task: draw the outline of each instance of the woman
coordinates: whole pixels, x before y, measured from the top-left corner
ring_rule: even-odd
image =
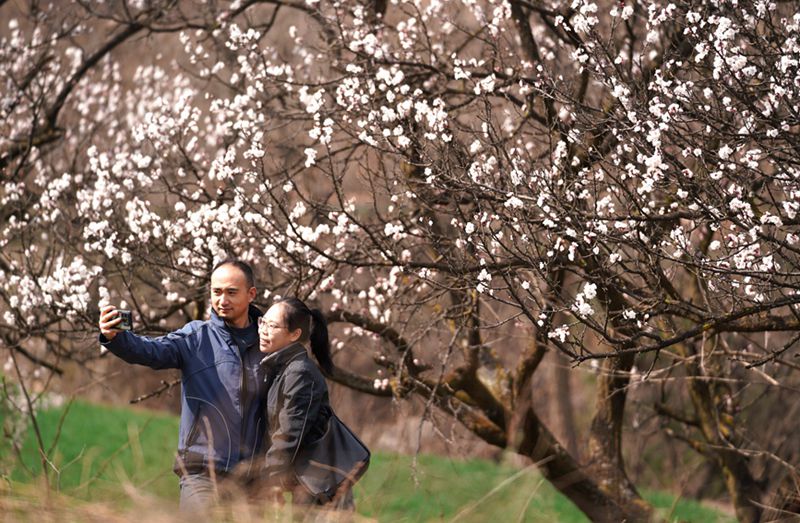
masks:
[[[331,412],[326,382],[321,372],[330,375],[333,368],[326,321],[320,310],[311,310],[298,298],[289,298],[274,303],[259,321],[260,351],[268,354],[262,361],[268,388],[267,399],[267,415],[268,419],[266,465],[266,482],[273,495],[292,492],[294,504],[319,504],[296,480],[293,471],[293,462],[304,443],[317,440],[324,434]],[[352,493],[348,489],[330,502],[338,508],[352,508]],[[310,360],[307,350],[308,345],[320,368]]]

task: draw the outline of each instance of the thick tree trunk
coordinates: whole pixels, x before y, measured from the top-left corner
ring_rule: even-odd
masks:
[[[589,439],[589,455],[590,465],[595,473],[604,492],[615,499],[623,506],[629,507],[633,520],[644,521],[651,519],[652,508],[642,499],[635,487],[626,474],[622,452],[622,430],[627,393],[626,388],[629,382],[628,373],[633,366],[634,355],[627,355],[604,361],[598,383],[596,411],[592,423]]]
[[[723,475],[725,479],[725,483],[734,506],[737,519],[742,523],[758,523],[761,519],[762,509],[753,502],[759,502],[762,496],[761,489],[751,474],[746,462],[746,458],[735,450],[721,450],[720,452],[728,455],[721,458]]]
[[[559,352],[553,352],[553,374],[554,402],[552,402],[554,418],[558,424],[557,431],[562,435],[562,439],[569,453],[579,459],[578,441],[573,400],[573,391],[570,380],[569,362],[565,356]]]
[[[650,513],[636,503],[619,502],[602,484],[604,477],[598,477],[595,470],[585,467],[566,449],[540,420],[529,399],[518,404],[509,426],[500,427],[487,416],[487,410],[469,406],[461,402],[458,395],[452,396],[440,388],[427,387],[418,389],[418,393],[437,389],[438,393],[432,398],[437,406],[450,413],[475,434],[490,444],[503,448],[511,447],[518,453],[532,459],[545,478],[593,521],[602,522],[626,522],[647,521]]]
[[[620,504],[607,492],[599,486],[597,482],[564,448],[541,422],[531,406],[527,406],[523,412],[519,425],[522,435],[517,451],[533,460],[538,466],[543,475],[563,494],[571,500],[587,517],[596,522],[603,522],[644,521],[648,519],[647,514],[642,512],[638,506],[630,504]]]
[[[705,349],[705,341],[699,344],[685,344],[680,347],[682,355],[687,359],[687,372],[696,379],[688,380],[690,397],[694,409],[698,427],[705,441],[695,441],[692,446],[707,458],[714,461],[721,469],[725,485],[735,509],[737,519],[742,522],[757,522],[761,520],[762,510],[759,505],[763,498],[763,487],[757,482],[750,469],[749,457],[738,449],[743,443],[735,425],[735,409],[731,405],[733,393],[726,384],[717,381],[712,378],[724,375],[724,371],[713,357],[697,358]]]
[[[737,437],[733,423],[720,407],[722,399],[716,396],[712,386],[705,380],[696,379],[690,381],[690,393],[702,434],[708,445],[699,444],[699,448],[703,454],[717,462],[722,471],[727,491],[734,506],[737,518],[741,522],[754,523],[760,521],[762,509],[756,504],[762,502],[763,490],[750,471],[748,456],[738,450]],[[703,376],[702,370],[697,365],[694,370],[696,376]]]

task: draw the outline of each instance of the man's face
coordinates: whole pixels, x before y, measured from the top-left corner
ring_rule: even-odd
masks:
[[[256,295],[256,287],[248,287],[245,275],[241,270],[232,265],[223,265],[215,270],[211,276],[211,303],[213,309],[219,317],[232,326],[243,328],[248,325],[248,313],[249,305],[254,299]]]

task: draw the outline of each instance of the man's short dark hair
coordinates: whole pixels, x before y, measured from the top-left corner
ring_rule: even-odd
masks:
[[[237,258],[227,258],[217,263],[212,270],[212,274],[219,268],[226,265],[230,265],[235,267],[242,271],[246,279],[248,289],[255,286],[255,281],[253,269],[249,264]]]

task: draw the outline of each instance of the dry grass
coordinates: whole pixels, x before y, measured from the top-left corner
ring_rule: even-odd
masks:
[[[113,502],[86,501],[48,489],[43,485],[15,483],[12,489],[7,482],[0,485],[0,512],[3,522],[69,523],[73,522],[124,523],[141,523],[180,522],[195,523],[199,520],[206,521],[246,523],[267,522],[279,523],[300,522],[317,523],[326,522],[339,523],[362,523],[376,521],[356,514],[302,508],[283,505],[250,502],[243,499],[232,499],[211,509],[201,517],[178,513],[177,502],[171,502],[141,491],[130,485],[123,485],[123,490],[127,499],[125,503]]]

